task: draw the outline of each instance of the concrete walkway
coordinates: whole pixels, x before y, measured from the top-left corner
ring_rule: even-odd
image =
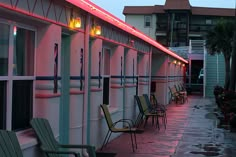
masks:
[[[228,130],[223,129],[217,127],[219,122],[215,115],[215,111],[218,109],[213,99],[207,99],[200,97],[194,96],[190,96],[185,104],[174,104],[169,105],[167,113],[168,121],[166,131],[162,124],[160,131],[151,125],[151,119],[144,130],[143,134],[137,134],[138,149],[136,149],[135,153],[132,152],[131,143],[129,134],[123,134],[119,137],[109,143],[103,150],[103,152],[110,152],[117,153],[116,157],[204,157],[208,156],[227,157],[236,157],[236,133],[232,133]]]

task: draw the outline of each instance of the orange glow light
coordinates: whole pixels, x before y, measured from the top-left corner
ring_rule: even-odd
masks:
[[[95,29],[94,30],[96,35],[101,35],[101,26],[95,26]]]
[[[69,27],[72,28],[81,28],[81,18],[79,17],[75,18],[72,18],[69,23]]]
[[[74,27],[77,28],[81,28],[81,18],[77,17],[76,19],[75,17],[74,23]]]

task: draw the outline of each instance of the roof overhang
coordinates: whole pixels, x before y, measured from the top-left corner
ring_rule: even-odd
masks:
[[[144,40],[151,45],[159,49],[169,55],[184,62],[184,63],[188,63],[188,61],[179,56],[162,45],[146,35],[133,27],[129,25],[123,21],[113,15],[100,7],[89,1],[85,0],[65,0],[68,2],[82,9],[99,18],[113,25],[114,26],[119,28],[126,32],[135,36],[143,40]]]

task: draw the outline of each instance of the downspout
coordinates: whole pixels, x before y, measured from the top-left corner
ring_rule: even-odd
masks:
[[[219,84],[219,64],[218,66],[219,62],[219,57],[218,59],[219,54],[217,54],[217,65],[216,63],[217,69],[217,84]]]
[[[90,99],[90,89],[91,83],[90,85],[91,71],[91,51],[90,32],[90,14],[87,14],[86,19],[85,27],[84,42],[84,74],[85,78],[84,83],[84,94],[83,113],[83,120],[82,139],[82,144],[90,144],[90,106],[91,108]],[[83,152],[83,156],[88,156],[88,154],[84,148]],[[84,138],[85,137],[87,138]]]
[[[167,83],[165,84],[167,85],[166,90],[169,86],[169,81],[170,67],[170,58],[168,54],[167,58],[168,60],[168,64],[166,70],[166,77],[167,75],[166,79]],[[170,103],[169,99],[170,101],[169,96],[169,92],[167,92],[167,103],[168,105]]]
[[[126,92],[126,86],[125,88],[126,82],[126,55],[128,52],[128,51],[125,47],[123,55],[123,68],[122,66],[123,70],[123,76],[122,80],[123,92],[123,107],[122,105],[123,109],[122,107],[123,112],[123,116],[122,116],[124,120],[125,116],[125,107],[126,95],[125,90]]]
[[[165,61],[165,81],[164,79],[165,83],[165,90],[164,88],[165,95],[165,99],[163,100],[165,100],[164,104],[168,104],[168,89],[167,91],[168,87],[168,76],[167,69],[168,71],[169,60],[168,56],[165,56],[165,59],[168,61]]]
[[[206,61],[207,57],[206,48],[204,45],[204,61],[203,65],[204,69],[203,67],[204,72],[203,83],[203,96],[205,99],[206,93]],[[204,40],[204,44],[205,46],[205,42]]]
[[[150,47],[149,58],[149,79],[148,92],[150,96],[151,88],[152,74],[152,47]]]

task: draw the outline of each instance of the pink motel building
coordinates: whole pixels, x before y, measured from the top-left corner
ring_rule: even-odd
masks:
[[[104,138],[108,129],[103,115],[100,108],[100,104],[108,104],[113,119],[128,118],[135,120],[139,112],[137,105],[134,99],[134,95],[150,94],[152,78],[156,80],[153,92],[161,103],[167,105],[170,99],[169,87],[185,82],[185,66],[189,62],[133,27],[127,24],[91,2],[86,0],[0,0],[0,125],[0,129],[16,131],[19,141],[25,157],[38,157],[42,155],[29,123],[33,117],[42,117],[48,119],[53,129],[54,135],[59,141],[64,143],[87,144],[94,145],[97,149],[101,147]],[[115,139],[118,135],[113,135],[111,139]]]

